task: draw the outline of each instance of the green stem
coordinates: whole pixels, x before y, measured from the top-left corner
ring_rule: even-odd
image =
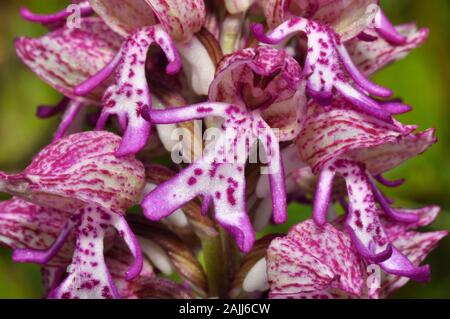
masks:
[[[205,269],[206,274],[208,282],[209,294],[210,297],[216,297],[223,298],[226,294],[226,284],[223,279],[225,278],[225,269],[224,265],[222,243],[221,236],[217,236],[215,237],[202,239],[202,248],[204,257]]]
[[[239,266],[239,253],[236,245],[232,237],[221,228],[219,230],[219,236],[202,240],[202,244],[204,257],[206,275],[208,280],[209,293],[210,297],[229,298],[230,285]]]

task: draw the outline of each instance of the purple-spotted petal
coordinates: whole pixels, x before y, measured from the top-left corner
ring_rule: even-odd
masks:
[[[411,269],[413,274],[425,275],[426,276],[412,279],[422,279],[427,280],[429,275],[427,266],[420,267],[418,266],[437,245],[442,239],[448,235],[448,231],[440,231],[420,233],[413,231],[408,231],[391,237],[394,245],[402,255],[408,259],[409,261],[408,269]],[[387,274],[382,283],[381,290],[382,296],[386,296],[405,285],[409,281],[410,273],[405,274],[398,271],[396,276],[394,270],[393,274]],[[409,277],[400,277],[399,275],[406,275]],[[383,267],[388,271],[393,269]],[[387,230],[390,233],[389,227]]]
[[[250,250],[254,240],[254,234],[248,217],[246,213],[245,188],[245,176],[244,167],[251,148],[260,138],[268,158],[268,171],[274,205],[274,221],[279,223],[285,221],[286,213],[284,176],[277,138],[262,118],[257,111],[249,112],[242,107],[220,103],[206,103],[191,106],[161,110],[155,110],[151,112],[152,123],[165,124],[195,119],[200,119],[206,116],[221,116],[224,120],[216,145],[207,151],[203,157],[195,162],[170,180],[162,184],[146,196],[142,204],[146,216],[152,220],[159,220],[167,216],[197,195],[213,201],[218,222],[234,236],[240,249],[246,252]]]
[[[80,28],[72,28],[65,26],[36,39],[22,37],[16,40],[16,50],[19,57],[29,68],[45,81],[66,96],[76,99],[88,100],[92,102],[98,102],[105,87],[100,87],[84,98],[77,97],[73,92],[74,88],[108,64],[115,56],[123,40],[109,29],[98,17],[81,19]]]
[[[368,42],[359,40],[355,38],[349,41],[345,44],[352,59],[356,66],[367,76],[372,74],[389,64],[405,57],[409,52],[423,44],[427,39],[429,31],[426,29],[417,29],[416,25],[412,24],[407,24],[396,27],[399,33],[406,37],[405,43],[400,45],[393,45],[380,37],[374,41]]]
[[[204,0],[145,0],[153,10],[154,13],[163,27],[176,42],[184,42],[189,40],[192,38],[193,34],[200,30],[205,20],[205,16],[206,14]]]
[[[60,231],[59,234],[49,248],[44,250],[40,250],[33,248],[23,248],[15,249],[12,258],[16,262],[25,262],[41,264],[46,264],[57,255],[62,248],[68,241],[69,237],[78,223],[78,218],[72,217],[67,219],[64,226]]]
[[[435,134],[435,129],[429,129],[422,132],[406,134],[399,136],[396,141],[388,141],[370,148],[355,149],[348,152],[347,156],[365,164],[367,168],[374,176],[389,171],[394,168],[399,166],[407,160],[423,153],[438,141]]]
[[[0,202],[0,243],[15,250],[38,250],[45,251],[53,244],[69,218],[67,213],[53,209],[47,209],[31,203],[29,203],[17,198],[6,201]],[[65,267],[70,260],[72,252],[70,245],[66,245],[58,251],[55,257],[48,260],[48,265],[54,267]]]
[[[105,22],[111,29],[124,37],[131,33],[138,28],[149,26],[156,24],[157,20],[146,0],[89,0],[90,3],[93,9]]]
[[[107,208],[123,211],[136,203],[145,185],[145,171],[142,163],[131,157],[116,158],[115,153],[121,142],[120,137],[104,131],[86,132],[74,134],[54,142],[42,150],[22,173],[9,176],[0,172],[0,190],[17,196],[45,207],[58,209],[71,214],[87,203],[95,203]]]
[[[96,13],[115,31],[124,36],[134,32],[136,29],[151,26],[160,23],[164,29],[175,41],[180,42],[188,41],[192,38],[193,34],[199,31],[205,20],[205,10],[204,1],[200,0],[190,0],[186,1],[176,0],[108,0],[90,0],[92,6]]]
[[[341,36],[344,41],[350,39],[359,34],[372,22],[378,10],[377,4],[379,0],[358,0],[354,1],[338,0],[331,1],[327,0],[296,0],[292,1],[282,0],[268,0],[264,7],[264,11],[267,23],[272,28],[295,16],[299,16],[318,21],[324,24],[329,24]]]
[[[331,108],[327,109],[321,107],[313,103],[308,108],[308,113],[303,128],[296,142],[301,156],[302,160],[309,164],[315,173],[318,173],[325,164],[331,160],[340,157],[345,157],[351,150],[355,150],[355,153],[367,149],[367,153],[376,146],[390,143],[394,143],[414,130],[414,127],[409,126],[405,126],[397,122],[390,124],[372,117],[364,113],[353,107],[346,101],[341,98],[336,98],[333,102]]]
[[[389,97],[393,92],[373,83],[364,76],[353,63],[346,49],[338,35],[328,26],[315,21],[297,17],[287,21],[266,35],[262,25],[255,24],[252,29],[257,39],[268,44],[277,44],[301,31],[307,35],[307,54],[303,74],[307,77],[306,92],[319,103],[326,106],[331,104],[334,88],[347,100],[368,114],[388,122],[392,122],[390,115],[386,110],[382,109],[379,103],[367,96],[366,92],[383,97]]]
[[[291,98],[299,87],[302,75],[302,71],[299,64],[283,50],[261,46],[256,48],[249,48],[237,51],[224,57],[218,67],[217,73],[209,91],[209,100],[216,101],[241,104],[254,108],[258,107],[268,100],[279,102]]]
[[[89,205],[77,211],[80,217],[80,221],[77,230],[77,238],[72,262],[68,269],[68,276],[49,296],[52,298],[75,299],[100,298],[107,299],[120,297],[119,293],[107,266],[105,261],[104,252],[104,239],[110,226],[118,231],[119,237],[124,240],[135,260],[129,266],[124,275],[127,280],[131,280],[137,277],[142,270],[143,262],[141,251],[136,239],[127,224],[123,216],[120,215],[95,205]]]
[[[169,62],[166,68],[166,72],[170,74],[176,73],[180,68],[180,59],[174,44],[168,34],[159,27],[147,27],[136,30],[128,39],[120,51],[121,59],[116,71],[117,73],[115,83],[107,89],[103,97],[103,106],[102,113],[97,123],[97,129],[103,129],[106,123],[107,118],[112,114],[117,115],[121,124],[126,125],[125,131],[121,145],[117,152],[117,156],[124,156],[136,153],[142,149],[146,144],[150,133],[150,123],[144,119],[145,115],[152,108],[152,102],[146,78],[146,72],[145,65],[149,48],[154,43],[159,45],[164,51]]]
[[[275,298],[284,298],[294,295],[300,295],[304,293],[317,293],[329,289],[336,288],[355,296],[361,296],[364,282],[362,275],[361,261],[353,248],[349,237],[328,224],[321,227],[316,226],[312,220],[308,220],[293,227],[286,237],[274,239],[267,252],[267,268],[270,287],[270,297]]]
[[[390,257],[392,253],[392,247],[379,217],[372,186],[366,171],[362,165],[354,162],[342,160],[336,160],[327,170],[334,171],[342,176],[346,182],[349,199],[349,211],[346,220],[346,229],[350,234],[354,243],[360,254],[370,261],[376,263],[384,261]]]
[[[159,220],[167,216],[180,207],[197,196],[205,196],[213,199],[217,222],[234,236],[240,249],[244,251],[249,251],[254,241],[254,234],[250,222],[246,213],[245,200],[245,184],[244,165],[237,165],[222,163],[209,163],[204,160],[199,160],[181,172],[175,177],[159,186],[153,191],[146,196],[142,205],[146,216],[152,220]]]

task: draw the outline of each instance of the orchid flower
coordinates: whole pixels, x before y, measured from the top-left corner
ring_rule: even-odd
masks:
[[[134,258],[120,236],[110,228],[107,232],[105,240],[105,262],[115,287],[121,299],[139,298],[144,294],[156,296],[161,293],[162,286],[167,285],[180,290],[177,297],[186,297],[192,295],[188,288],[157,277],[152,266],[159,268],[162,263],[162,258],[167,258],[169,264],[174,264],[177,270],[196,289],[197,293],[204,293],[205,279],[197,261],[188,248],[178,239],[161,228],[156,228],[141,220],[133,218],[130,221],[133,229],[146,237],[137,236],[144,253],[143,267],[138,277],[131,280],[126,277],[127,270],[134,265]],[[49,209],[13,197],[14,199],[0,203],[0,243],[12,248],[15,252],[21,249],[38,250],[47,250],[57,238],[70,216],[61,210]],[[56,288],[62,283],[67,268],[70,273],[71,258],[74,250],[75,232],[72,232],[69,239],[65,241],[62,247],[54,257],[42,267],[42,278],[47,295],[51,298],[58,297]],[[168,250],[171,257],[165,257],[156,251],[152,251],[153,246],[157,245],[152,241],[161,242]],[[108,298],[113,296],[101,293],[102,295],[91,294],[90,297],[101,298]],[[60,297],[86,297],[86,295],[72,295],[66,294]],[[96,279],[89,282],[84,282],[84,286],[94,283]],[[77,278],[82,286],[83,284],[81,278]]]
[[[186,1],[176,0],[161,1],[151,0],[116,0],[112,1],[108,0],[90,0],[91,4],[95,12],[115,31],[121,35],[126,37],[132,35],[138,29],[158,25],[165,31],[175,44],[181,56],[181,61],[184,70],[189,70],[186,74],[193,90],[198,94],[206,95],[208,87],[213,78],[215,69],[214,64],[207,46],[203,41],[201,34],[203,24],[204,24],[206,12],[203,0],[190,0]]]
[[[280,160],[277,138],[263,119],[258,111],[248,111],[243,107],[231,104],[210,102],[183,107],[152,111],[151,116],[152,123],[166,124],[203,118],[207,116],[223,117],[224,121],[216,146],[202,157],[169,181],[165,182],[147,195],[142,203],[145,215],[152,220],[159,220],[167,216],[184,204],[197,196],[203,196],[202,212],[207,213],[210,203],[214,203],[216,219],[220,225],[231,233],[240,249],[245,252],[249,251],[254,241],[254,234],[246,212],[245,193],[245,177],[244,168],[251,147],[258,139],[262,141],[269,159],[269,171],[274,199],[274,221],[280,223],[284,222],[286,217],[286,210],[283,175],[283,170]]]
[[[109,87],[104,94],[102,113],[97,123],[97,129],[103,129],[110,114],[117,114],[121,126],[125,131],[121,146],[117,152],[117,156],[123,156],[135,153],[144,147],[147,142],[150,131],[150,123],[144,119],[143,114],[148,112],[151,107],[151,99],[149,90],[145,78],[145,62],[150,45],[154,43],[158,43],[164,51],[170,63],[166,69],[167,73],[171,74],[179,71],[179,58],[176,50],[171,40],[166,33],[160,27],[147,27],[135,32],[127,41],[122,48],[122,51],[116,79],[116,84]]]
[[[75,89],[76,94],[85,95],[101,83],[116,69],[116,83],[108,88],[104,95],[102,113],[97,124],[97,129],[103,129],[109,115],[116,114],[124,133],[123,142],[116,155],[122,156],[135,153],[141,150],[147,142],[150,131],[150,124],[144,119],[145,115],[152,106],[151,97],[146,79],[146,67],[147,52],[152,44],[157,44],[164,52],[169,62],[166,69],[167,74],[174,74],[180,71],[181,65],[180,51],[184,59],[186,68],[197,61],[194,52],[209,55],[197,38],[193,38],[193,34],[200,29],[204,16],[204,5],[202,1],[192,0],[188,6],[180,1],[169,1],[165,4],[155,1],[136,1],[119,1],[91,1],[94,11],[115,31],[127,38],[120,51],[111,64]],[[196,83],[199,79],[203,81],[202,74],[192,78],[192,83]],[[205,76],[215,73],[211,67]],[[156,20],[151,11],[158,18],[159,24],[155,24]]]
[[[238,51],[224,57],[218,67],[215,78],[210,87],[209,96],[209,101],[223,102],[245,106],[248,110],[261,109],[261,115],[271,128],[277,128],[280,141],[289,141],[295,138],[300,131],[306,102],[301,82],[301,69],[298,63],[283,51],[265,47],[259,47]]]
[[[47,209],[32,203],[27,202],[17,198],[0,203],[0,218],[1,230],[0,241],[1,243],[14,249],[15,255],[20,254],[21,249],[36,250],[45,250],[51,247],[53,242],[58,239],[58,234],[63,230],[67,221],[71,218],[70,214],[54,209]],[[62,282],[65,270],[70,263],[74,248],[75,233],[73,231],[55,256],[50,259],[46,264],[42,266],[42,278],[47,294],[51,293]],[[116,278],[125,281],[124,273],[128,270],[124,267],[122,272],[116,272]],[[109,243],[115,236],[114,232],[108,231],[107,240]],[[143,271],[141,275],[148,274],[152,274],[152,271]],[[130,255],[125,249],[125,256]],[[125,260],[130,258],[124,257]]]
[[[109,227],[115,228],[127,244],[136,261],[127,272],[127,278],[132,279],[138,275],[142,267],[142,255],[136,239],[123,216],[127,208],[136,203],[144,186],[144,168],[140,162],[131,157],[119,159],[113,155],[120,143],[120,138],[110,133],[99,131],[75,134],[54,142],[39,153],[22,173],[15,175],[7,175],[1,172],[0,190],[25,200],[46,208],[59,210],[70,215],[63,228],[51,247],[45,250],[25,249],[16,249],[13,259],[17,261],[45,264],[55,256],[64,244],[73,229],[77,229],[77,239],[70,274],[54,292],[55,296],[62,297],[104,296],[119,297],[111,279],[103,258],[103,241]]]
[[[244,165],[248,157],[252,146],[260,139],[269,159],[269,176],[272,193],[274,222],[281,223],[286,219],[285,187],[281,159],[277,145],[278,137],[272,132],[272,127],[281,127],[279,140],[289,140],[298,134],[301,120],[298,111],[301,107],[301,100],[296,92],[300,84],[300,69],[297,63],[282,52],[272,49],[262,47],[240,51],[224,59],[218,69],[217,75],[210,88],[210,100],[221,101],[163,110],[155,110],[150,113],[151,123],[166,124],[214,116],[222,117],[221,133],[213,150],[206,151],[204,156],[172,179],[164,183],[147,195],[143,202],[144,213],[152,220],[158,220],[167,216],[188,201],[197,196],[203,196],[203,212],[207,212],[210,202],[214,202],[217,222],[233,235],[241,251],[248,251],[253,244],[254,236],[246,211],[245,194],[245,178]],[[284,110],[291,120],[280,117],[271,117],[275,110]],[[236,78],[235,85],[229,82],[230,78]]]
[[[151,107],[151,97],[146,83],[145,72],[145,63],[148,49],[153,43],[157,43],[163,49],[170,63],[166,69],[169,74],[177,73],[181,66],[178,50],[182,53],[184,63],[186,68],[198,61],[195,55],[202,54],[209,59],[208,53],[196,37],[186,44],[200,28],[204,17],[204,5],[202,1],[193,0],[189,7],[196,10],[187,10],[185,4],[180,1],[172,1],[167,4],[171,7],[170,11],[162,4],[156,1],[146,1],[136,0],[125,4],[121,1],[110,2],[96,1],[83,2],[78,5],[94,10],[106,23],[111,28],[108,32],[114,31],[127,39],[115,57],[84,81],[78,84],[71,93],[77,96],[84,96],[88,95],[107,79],[117,68],[116,84],[110,86],[104,94],[102,113],[97,124],[97,129],[103,129],[107,118],[112,114],[116,114],[124,133],[123,143],[117,154],[121,156],[135,153],[143,148],[147,142],[150,131],[150,125],[142,116],[142,112]],[[206,90],[214,72],[213,65],[206,72],[200,73],[192,78],[191,82],[198,90],[206,93],[205,86],[199,86],[197,82],[206,83]],[[69,107],[68,113],[55,137],[59,139],[81,106],[78,103]],[[60,19],[64,19],[68,11],[64,9],[63,14],[56,14]],[[184,22],[179,19],[180,13],[184,18]],[[174,40],[180,43],[175,48]],[[156,21],[156,16],[160,24],[155,25]],[[125,25],[123,18],[127,21]]]
[[[270,297],[275,298],[347,298],[364,297],[377,298],[381,295],[387,296],[407,283],[408,279],[403,274],[382,276],[380,282],[373,282],[368,278],[371,274],[366,272],[362,266],[371,264],[362,259],[352,244],[351,238],[344,232],[327,223],[320,228],[310,219],[293,227],[286,237],[282,237],[274,239],[268,248],[266,258],[267,262],[268,280],[270,287]],[[414,265],[418,265],[436,246],[439,241],[449,233],[445,231],[438,231],[423,233],[410,230],[427,225],[433,221],[440,209],[434,206],[408,212],[418,216],[418,223],[401,226],[385,224],[389,239],[395,243],[401,253],[405,255]],[[379,284],[377,288],[365,287],[365,284]]]
[[[70,215],[58,210],[44,208],[35,204],[15,198],[14,199],[0,203],[0,243],[16,250],[25,248],[34,250],[39,249],[43,250],[48,249],[57,238],[59,233],[63,228]],[[105,241],[109,243],[105,248],[105,261],[112,280],[119,296],[124,299],[133,299],[140,298],[143,294],[157,296],[162,293],[161,288],[165,284],[180,291],[176,294],[180,297],[186,297],[190,295],[189,291],[184,287],[163,279],[157,278],[153,268],[148,261],[144,259],[142,269],[138,277],[132,280],[127,279],[125,274],[129,268],[133,266],[134,258],[119,236],[109,228]],[[66,241],[56,256],[52,258],[49,262],[42,266],[42,279],[46,294],[51,298],[58,297],[55,290],[63,281],[66,269],[69,265],[74,248],[74,241],[75,233],[72,231],[70,239]],[[102,292],[102,295],[90,295],[90,297],[105,298],[113,297]],[[75,296],[67,294],[60,297],[85,297],[85,295]],[[179,247],[177,243],[172,241],[172,245]],[[182,256],[188,256],[184,250]],[[96,278],[90,282],[95,283]],[[85,282],[85,286],[90,284]]]
[[[299,32],[305,33],[308,40],[304,72],[307,79],[307,93],[323,106],[330,106],[334,88],[346,99],[370,115],[389,122],[393,120],[389,115],[399,113],[398,109],[404,111],[409,108],[400,103],[390,104],[385,105],[367,96],[367,93],[384,98],[392,96],[391,91],[371,82],[365,77],[354,63],[346,48],[345,43],[356,35],[369,27],[369,23],[363,21],[380,20],[382,16],[383,23],[376,24],[379,31],[383,34],[393,33],[396,29],[389,23],[389,31],[381,32],[387,28],[387,19],[375,5],[377,10],[372,9],[377,1],[316,1],[308,2],[308,7],[301,1],[293,1],[289,6],[283,1],[269,1],[266,7],[266,16],[270,26],[282,23],[266,36],[262,24],[253,26],[253,32],[260,41],[270,44],[277,44]],[[404,44],[404,42],[397,41],[397,44]],[[292,6],[293,12],[289,11]],[[300,15],[296,17],[295,12]]]
[[[377,39],[367,42],[354,38],[346,43],[348,51],[358,69],[368,76],[376,72],[390,63],[394,62],[402,58],[413,49],[423,44],[428,35],[428,30],[424,29],[418,30],[414,24],[408,24],[397,27],[398,33],[404,36],[406,40],[402,45],[393,45],[381,37]],[[317,185],[317,179],[307,164],[303,163],[298,153],[298,149],[292,146],[282,151],[286,177],[287,192],[292,194],[292,199],[297,200],[301,198],[303,201],[313,194]],[[266,226],[268,219],[263,216],[268,216],[271,212],[270,202],[267,196],[269,192],[268,184],[268,180],[263,176],[259,179],[256,191],[258,197],[264,199],[257,210],[260,216],[259,219],[265,221],[258,224]],[[410,110],[410,107],[402,103],[394,103],[384,103],[385,108],[389,107],[391,114],[402,113]],[[403,181],[387,181],[382,176],[378,175],[373,178],[382,181],[382,184],[389,186],[398,186]],[[338,201],[342,196],[342,189],[333,189],[333,197]],[[305,199],[302,194],[306,195]]]
[[[326,215],[329,204],[333,180],[337,174],[345,180],[350,203],[346,226],[360,254],[374,262],[387,261],[391,256],[395,257],[396,251],[389,242],[378,217],[377,201],[389,217],[400,222],[415,222],[417,217],[391,208],[388,201],[375,185],[372,178],[392,169],[404,161],[423,152],[436,142],[433,130],[417,133],[412,133],[415,127],[402,125],[397,122],[389,124],[370,117],[354,108],[343,100],[336,100],[335,105],[328,111],[316,106],[311,106],[302,133],[298,136],[297,144],[302,160],[309,164],[315,174],[320,174],[314,202],[313,216],[318,225],[326,224]]]
[[[64,226],[70,218],[70,214],[64,212],[56,209],[42,207],[38,205],[16,198],[9,200],[0,202],[0,242],[4,245],[13,249],[24,249],[45,250],[49,248],[64,228]],[[46,265],[47,269],[52,268],[65,268],[70,262],[73,250],[69,243],[74,241],[74,234],[72,233],[57,253],[50,259]],[[55,286],[52,282],[47,286]]]
[[[305,18],[292,18],[273,31],[270,35],[265,36],[261,25],[255,25],[253,29],[256,36],[263,42],[272,44],[276,44],[287,37],[291,34],[301,31],[306,32],[308,39],[308,55],[305,62],[304,75],[308,77],[307,84],[307,93],[322,105],[329,106],[331,102],[333,93],[333,89],[336,89],[342,96],[367,113],[373,116],[386,121],[392,121],[390,114],[386,111],[375,101],[367,96],[363,91],[382,97],[388,97],[392,95],[392,92],[372,83],[362,75],[352,62],[344,46],[336,34],[334,34],[332,29],[317,22],[304,19]],[[353,85],[341,68],[341,62],[352,79],[356,84],[356,89]]]

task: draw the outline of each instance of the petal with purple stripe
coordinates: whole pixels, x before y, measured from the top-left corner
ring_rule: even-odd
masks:
[[[71,28],[65,26],[36,39],[21,37],[16,40],[16,50],[19,57],[31,70],[57,90],[66,96],[75,99],[97,103],[100,99],[105,86],[99,88],[87,96],[82,98],[75,95],[73,91],[75,87],[100,70],[112,60],[118,51],[123,40],[109,29],[99,18],[92,17],[81,20],[80,28]]]
[[[362,275],[361,260],[354,250],[349,237],[329,224],[318,227],[311,219],[293,227],[286,237],[274,239],[269,247],[267,255],[267,268],[269,280],[271,298],[288,298],[295,295],[300,297],[304,294],[317,294],[334,288],[342,290],[351,295],[361,296],[364,282]]]

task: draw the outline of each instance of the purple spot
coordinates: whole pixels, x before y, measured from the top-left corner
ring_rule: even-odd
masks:
[[[191,186],[195,184],[196,184],[197,180],[196,178],[191,176],[188,180],[188,185]]]

